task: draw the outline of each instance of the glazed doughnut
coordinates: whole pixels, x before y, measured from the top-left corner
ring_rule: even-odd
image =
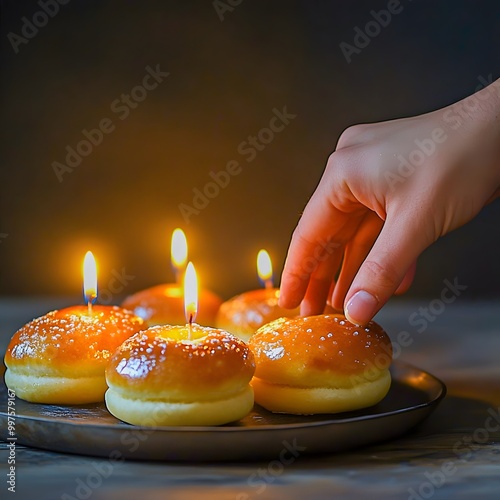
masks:
[[[236,296],[223,303],[220,307],[216,320],[216,326],[229,332],[247,342],[257,329],[263,325],[282,317],[294,317],[300,315],[300,308],[290,309],[284,309],[278,305],[279,295],[279,288],[269,288],[249,291]],[[333,312],[332,306],[327,305],[324,312]]]
[[[238,420],[249,413],[254,403],[253,391],[249,384],[255,369],[253,354],[243,342],[227,332],[193,324],[190,339],[186,337],[187,326],[182,327],[169,325],[151,327],[135,335],[123,343],[113,356],[106,370],[106,378],[109,388],[105,396],[107,408],[116,417],[128,423],[147,426],[205,426],[218,425]]]
[[[261,327],[250,339],[249,345],[255,355],[256,371],[252,382],[256,402],[270,411],[297,414],[336,413],[354,410],[371,406],[382,400],[390,388],[391,380],[389,369],[392,359],[392,346],[389,338],[381,326],[372,321],[365,327],[354,325],[341,315],[320,315],[300,318],[282,318]]]
[[[105,392],[107,388],[104,375],[105,367],[116,348],[125,340],[144,327],[143,321],[130,312],[115,306],[94,306],[90,317],[86,306],[76,306],[50,312],[29,322],[16,332],[9,343],[5,357],[6,370],[5,381],[8,388],[13,390],[19,398],[36,403],[59,404],[82,404],[103,401]]]
[[[121,306],[132,311],[145,320],[147,326],[162,325],[168,324],[175,325],[185,325],[185,318],[183,294],[183,288],[176,284],[161,284],[138,292],[127,297],[123,302]],[[202,289],[200,292],[199,300],[200,306],[197,321],[201,324],[210,326],[214,326],[217,312],[223,300],[210,290]]]

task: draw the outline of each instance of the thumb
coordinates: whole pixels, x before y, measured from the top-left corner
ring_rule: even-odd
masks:
[[[395,295],[401,295],[407,292],[411,285],[415,277],[416,271],[417,262],[416,261],[411,264],[398,288],[394,291]]]
[[[412,274],[412,269],[417,258],[424,249],[432,243],[433,239],[430,235],[429,228],[425,229],[413,214],[407,214],[406,218],[401,212],[392,219],[388,217],[381,231],[370,252],[359,269],[346,296],[344,307],[346,318],[353,323],[363,325],[369,322],[400,286],[408,273]],[[419,220],[426,220],[424,216]]]

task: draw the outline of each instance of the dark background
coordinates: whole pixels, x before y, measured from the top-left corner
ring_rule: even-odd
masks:
[[[500,8],[499,1],[401,1],[403,9],[348,65],[338,45],[343,41],[353,43],[355,25],[363,28],[372,18],[369,10],[386,9],[387,1],[244,1],[220,20],[210,0],[194,2],[140,1],[70,1],[15,53],[6,35],[11,32],[21,35],[24,15],[30,20],[42,9],[35,1],[1,1],[1,84],[2,140],[0,199],[0,295],[77,294],[81,289],[80,267],[86,249],[93,249],[100,266],[100,287],[107,287],[115,269],[136,277],[120,291],[126,293],[172,279],[169,258],[170,233],[177,225],[185,229],[190,245],[190,256],[199,270],[201,282],[226,297],[256,286],[255,257],[260,247],[268,248],[274,260],[277,283],[292,231],[341,132],[349,125],[420,114],[446,105],[474,92],[482,78],[499,78]],[[474,221],[439,241],[422,256],[410,295],[431,297],[441,291],[443,279],[457,276],[459,283],[468,285],[467,297],[500,296],[499,231],[500,205],[498,201],[487,207]],[[178,208],[180,203],[192,204],[193,188],[203,188],[211,172],[224,169],[229,160],[238,160],[244,170],[187,225]],[[59,183],[51,163],[64,162],[66,145],[74,147],[83,139],[82,130],[94,128],[107,116],[117,128]],[[284,108],[298,117],[249,163],[236,151],[239,144],[268,124],[274,108]],[[142,82],[148,65],[171,73],[123,122],[110,109],[110,103]]]

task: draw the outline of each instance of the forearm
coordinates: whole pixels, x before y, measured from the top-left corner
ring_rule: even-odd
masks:
[[[500,78],[486,87],[459,101],[433,113],[437,115],[439,121],[448,137],[452,138],[455,150],[462,156],[462,160],[467,163],[469,168],[475,171],[493,192],[500,187]]]

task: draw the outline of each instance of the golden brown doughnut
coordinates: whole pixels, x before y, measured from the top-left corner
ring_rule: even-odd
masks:
[[[14,334],[8,346],[5,357],[7,369],[5,376],[6,385],[13,390],[19,398],[36,403],[65,404],[81,404],[102,401],[107,388],[104,375],[105,367],[116,348],[125,340],[144,327],[143,320],[126,310],[115,306],[102,306],[96,305],[89,317],[87,306],[76,306],[50,312],[29,322]]]
[[[319,315],[307,317],[282,318],[261,327],[250,339],[249,345],[255,355],[256,371],[252,383],[257,403],[271,411],[298,414],[333,413],[354,410],[374,405],[386,395],[391,383],[389,369],[392,359],[392,346],[389,338],[381,326],[372,321],[365,327],[352,324],[342,315]]]
[[[300,307],[292,309],[284,309],[278,305],[279,295],[279,288],[263,288],[242,293],[226,301],[220,306],[216,321],[216,326],[230,332],[243,340],[247,342],[257,329],[266,324],[281,317],[297,317],[300,313]],[[327,305],[324,312],[333,312],[332,306]]]
[[[109,388],[106,394],[106,403],[109,411],[118,418],[126,422],[138,425],[157,426],[218,425],[237,420],[246,415],[253,407],[253,392],[249,384],[255,369],[253,354],[244,342],[225,331],[193,324],[191,338],[187,340],[187,327],[167,325],[152,327],[135,335],[122,344],[113,356],[106,370],[106,377]]]
[[[125,308],[130,310],[145,320],[147,326],[162,325],[166,324],[175,325],[184,325],[186,321],[184,308],[183,291],[182,287],[176,284],[162,284],[146,289],[142,290],[126,298],[121,305]],[[199,297],[199,311],[197,317],[197,321],[201,324],[210,326],[214,326],[217,312],[223,300],[214,293],[205,289],[201,289]]]

